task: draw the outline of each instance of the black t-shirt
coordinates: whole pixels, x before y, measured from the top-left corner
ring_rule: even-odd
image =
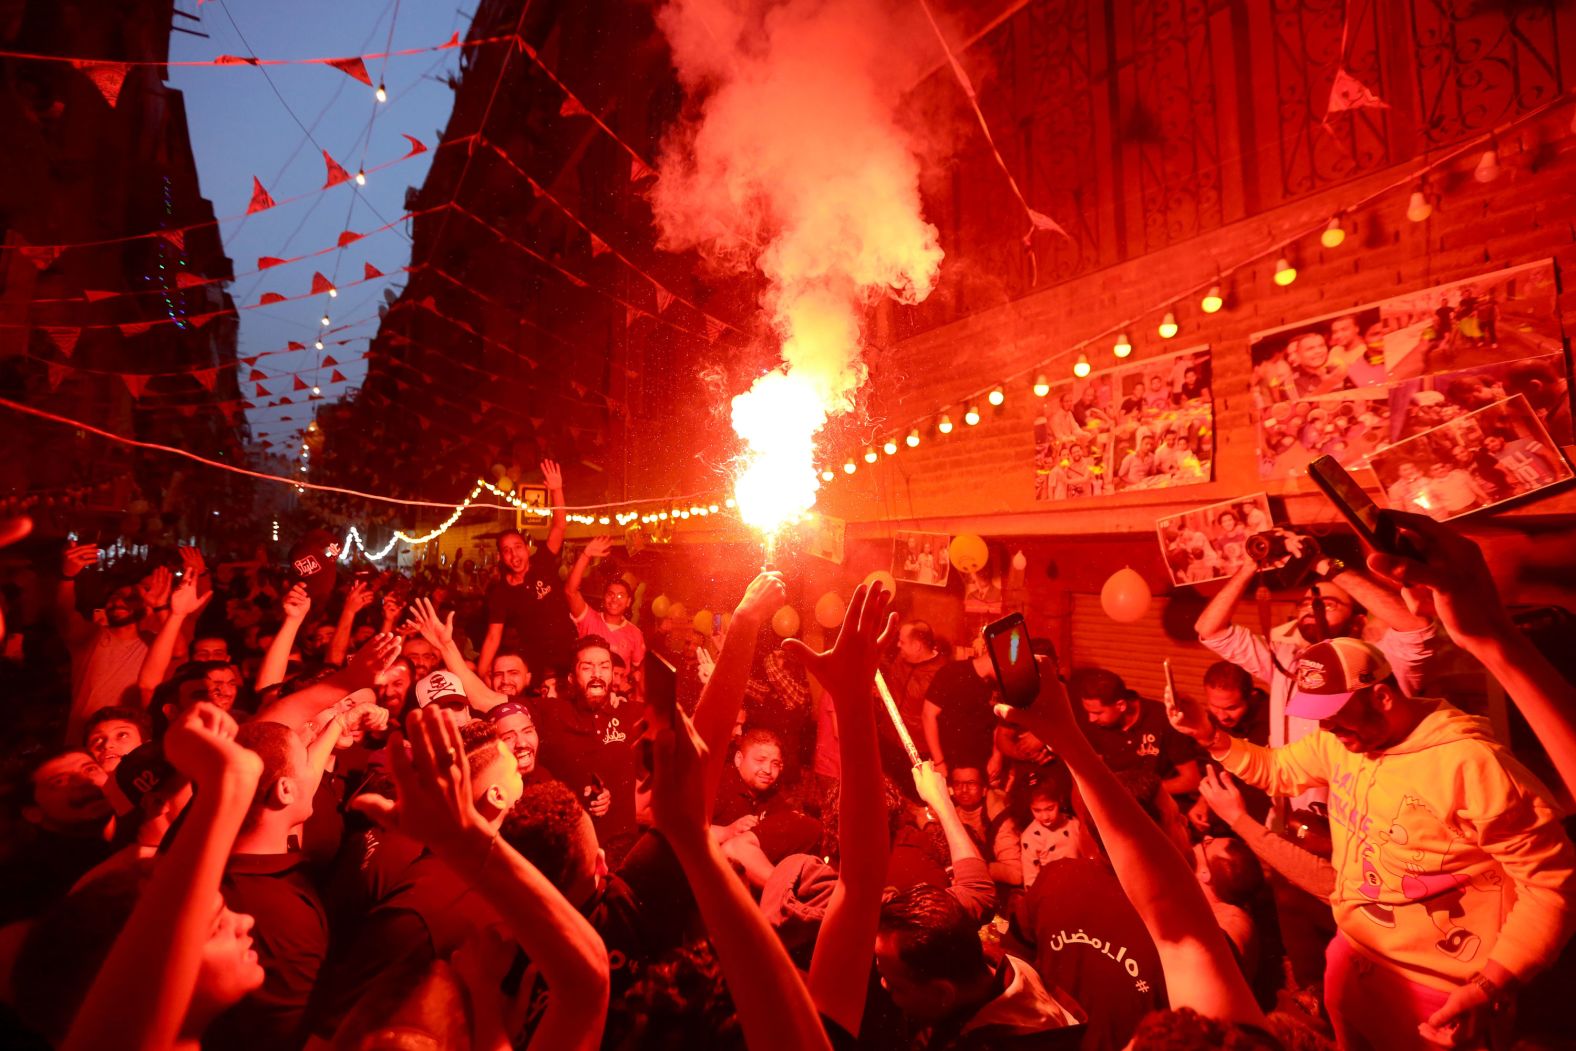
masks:
[[[1083,1051],[1114,1051],[1125,1046],[1141,1018],[1149,1011],[1166,1007],[1168,1001],[1158,953],[1142,921],[1115,878],[1102,862],[1086,859],[1059,859],[1047,863],[1031,888],[1020,898],[1013,915],[1014,934],[1035,950],[1034,965],[1047,988],[1061,987],[1085,1010],[1089,1021]]]
[[[727,825],[747,815],[755,815],[761,818],[753,830],[766,857],[775,864],[793,853],[813,853],[818,851],[822,832],[821,823],[797,810],[780,790],[781,781],[766,793],[757,793],[745,784],[735,768],[730,767],[725,771],[711,819],[714,825]]]
[[[1167,719],[1163,705],[1157,702],[1140,700],[1139,716],[1130,728],[1119,725],[1107,729],[1088,722],[1084,724],[1086,736],[1111,769],[1119,771],[1145,767],[1161,779],[1173,776],[1179,764],[1200,758],[1201,752],[1196,742],[1175,730]]]
[[[299,1047],[305,1037],[305,1012],[328,949],[329,933],[326,912],[305,870],[306,859],[299,853],[264,855],[232,854],[220,887],[226,905],[234,911],[251,915],[255,922],[251,934],[266,977],[262,987],[219,1016],[204,1034],[203,1045],[210,1048],[270,1049]]]
[[[487,624],[504,624],[504,642],[520,650],[533,677],[540,680],[548,667],[561,668],[567,663],[576,634],[559,574],[557,558],[541,544],[529,559],[521,585],[512,585],[501,579],[494,581],[487,589],[484,600]]]
[[[641,716],[636,706],[629,704],[589,711],[568,698],[539,702],[537,724],[540,740],[540,753],[550,765],[555,777],[573,791],[584,805],[595,792],[587,793],[597,780],[612,794],[608,813],[593,819],[600,844],[607,853],[610,864],[617,866],[637,836],[635,792],[638,771],[637,736],[633,727]]]
[[[938,726],[941,747],[949,767],[972,766],[983,770],[991,754],[996,721],[992,706],[995,696],[993,684],[976,674],[971,660],[951,662],[937,671],[928,691],[927,700],[939,707]]]

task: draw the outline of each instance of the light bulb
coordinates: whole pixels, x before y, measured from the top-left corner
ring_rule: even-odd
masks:
[[[916,447],[920,444],[921,438],[918,428],[912,428],[906,438],[905,441],[908,447],[912,448]]]
[[[1044,373],[1041,373],[1036,376],[1033,387],[1033,391],[1036,397],[1043,398],[1049,395],[1050,388],[1050,384],[1048,379]]]
[[[330,286],[328,290],[328,294],[330,298],[337,298],[338,294],[337,287]]]
[[[321,339],[317,339],[314,343],[315,349],[320,350],[324,350],[324,344]]]
[[[358,186],[365,186],[367,180],[364,170],[358,170],[354,178]]]
[[[1474,171],[1474,179],[1480,183],[1489,183],[1498,178],[1500,171],[1496,149],[1491,146],[1482,156]]]
[[[820,477],[823,482],[832,482],[835,478],[835,472],[829,468],[821,470]]]
[[[998,406],[1002,405],[1005,399],[1004,389],[998,385],[991,390],[988,395],[989,404],[993,406]]]
[[[1321,243],[1325,248],[1332,249],[1340,246],[1346,238],[1346,233],[1341,224],[1339,217],[1332,217],[1320,237]]]
[[[329,315],[325,313],[321,318],[321,325],[325,327],[329,326],[331,323]]]
[[[1425,193],[1420,189],[1412,192],[1406,212],[1407,219],[1415,223],[1420,223],[1426,220],[1432,214],[1433,208]]]
[[[898,450],[898,444],[895,438],[889,438],[884,442],[883,451],[888,455],[894,455]]]
[[[857,465],[853,457],[849,457],[845,462],[843,466],[844,472],[849,475],[854,474],[857,470]]]
[[[1273,279],[1276,284],[1283,287],[1289,285],[1295,281],[1297,276],[1297,270],[1284,255],[1277,259]]]
[[[971,402],[967,407],[964,417],[965,423],[970,426],[976,426],[980,421],[980,414],[976,404]]]
[[[1158,327],[1158,333],[1162,339],[1170,339],[1177,335],[1179,327],[1172,311],[1167,311]]]
[[[950,434],[954,426],[949,414],[942,414],[938,422],[937,429],[942,434]]]
[[[874,464],[878,458],[878,454],[873,446],[866,449],[864,455],[865,462],[869,464]]]
[[[384,84],[380,82],[375,91],[375,98],[378,103],[383,103],[387,101],[387,92]]]
[[[1201,301],[1200,305],[1203,312],[1210,314],[1217,312],[1223,307],[1223,299],[1220,285],[1212,285]]]
[[[321,391],[320,386],[314,385],[311,390],[312,395],[320,395]]]
[[[1124,359],[1130,355],[1133,348],[1130,340],[1126,332],[1119,333],[1116,343],[1113,346],[1113,355],[1120,359]],[[1075,374],[1082,375],[1087,375],[1088,371],[1087,369],[1082,373],[1077,373],[1077,367],[1075,366]]]
[[[1074,375],[1080,378],[1087,377],[1091,371],[1091,365],[1085,354],[1080,353],[1078,358],[1073,367]]]

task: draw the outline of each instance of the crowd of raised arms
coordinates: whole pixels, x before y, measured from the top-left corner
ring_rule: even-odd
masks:
[[[1260,634],[1234,616],[1258,568],[1245,562],[1197,618],[1198,641],[1220,658],[1203,677],[1144,700],[1110,669],[1069,666],[1038,639],[1039,694],[1029,706],[1007,706],[981,640],[945,642],[878,584],[857,589],[823,650],[772,626],[788,594],[781,573],[762,570],[717,632],[698,632],[687,611],[649,609],[604,537],[569,559],[561,510],[540,537],[502,530],[492,559],[411,574],[339,568],[333,547],[274,566],[181,547],[134,564],[71,538],[9,572],[1,647],[10,771],[0,897],[0,1044],[8,1048],[427,1049],[755,1048],[1272,1048],[1555,1047],[1570,1036],[1576,857],[1563,819],[1576,785],[1576,690],[1515,625],[1474,542],[1424,517],[1400,517],[1416,557],[1371,554],[1361,567],[1322,557],[1292,621]],[[1488,673],[1530,732],[1537,758],[1518,757],[1453,686]],[[552,505],[565,506],[556,466],[545,464]],[[878,669],[897,709],[890,719],[876,688]]]

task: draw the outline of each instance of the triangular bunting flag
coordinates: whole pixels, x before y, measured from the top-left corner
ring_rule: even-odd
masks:
[[[146,375],[123,373],[121,377],[133,399],[140,398],[149,381],[150,377]]]
[[[408,134],[402,133],[410,144],[410,150],[404,157],[414,156],[418,154],[426,152],[428,148],[417,138]]]
[[[276,404],[280,405],[293,404],[293,402],[291,398],[287,396],[282,396],[277,400]],[[288,419],[288,416],[283,418]]]
[[[314,272],[312,277],[311,290],[311,294],[321,294],[329,292],[334,286],[330,280],[324,275],[319,272]]]
[[[364,280],[371,280],[385,275],[369,262],[364,263]]]
[[[431,422],[427,417],[417,415],[419,425],[423,431],[429,430],[431,426]]]
[[[80,336],[81,328],[69,327],[47,327],[42,330],[65,358],[71,358]]]
[[[656,299],[659,313],[666,311],[676,298],[675,294],[672,293],[663,287],[659,285],[655,287]]]
[[[118,327],[123,336],[133,336],[142,334],[153,328],[154,322],[131,322],[118,324]]]
[[[304,343],[293,341],[289,341],[287,344],[287,349],[295,351],[304,350],[306,349]]]
[[[210,392],[215,389],[217,374],[217,368],[206,368],[194,370],[192,374],[203,387]]]
[[[298,391],[308,389],[308,385],[296,374],[293,378],[293,385],[292,389]]]
[[[228,423],[234,423],[239,407],[233,402],[223,402],[218,404]]]
[[[1071,239],[1064,228],[1052,218],[1030,208],[1028,214],[1031,224],[1030,231],[1024,236],[1024,242],[1028,244],[1034,232],[1038,230],[1045,230],[1060,234]]]
[[[267,292],[262,295],[259,300],[259,305],[266,305],[288,301],[285,296],[276,292]]]
[[[723,334],[726,329],[726,325],[721,321],[706,315],[705,321],[708,341],[713,343]]]
[[[67,366],[61,363],[46,362],[49,389],[52,391],[58,388],[68,370]]]
[[[332,371],[329,381],[330,383],[346,382],[346,377],[338,370],[336,369]]]
[[[188,316],[187,321],[196,327],[200,328],[216,318],[223,316],[235,316],[229,312],[222,310],[217,310],[200,314]]]
[[[345,247],[363,238],[365,235],[348,230],[344,230],[340,235],[337,242],[338,247]]]
[[[290,261],[283,258],[263,256],[258,258],[257,267],[258,271],[285,264]]]
[[[258,66],[259,62],[258,58],[247,56],[239,56],[224,54],[213,60],[213,65],[238,65],[242,64]],[[199,7],[204,0],[198,0]]]
[[[456,48],[460,46],[460,39],[457,31],[452,34],[450,39],[438,48],[439,50],[446,49]]]
[[[326,169],[326,179],[323,189],[327,189],[331,187],[348,181],[350,177],[348,172],[332,158],[325,148],[322,153]]]
[[[594,258],[610,251],[610,247],[601,238],[594,234],[590,234],[590,244],[593,257]]]
[[[631,181],[636,182],[655,176],[656,172],[638,157],[632,157],[631,164]]]
[[[83,295],[90,302],[96,302],[104,299],[116,297],[120,293],[97,290],[84,290]]]
[[[58,246],[25,246],[19,246],[20,253],[39,270],[47,269],[59,258],[64,249]]]
[[[328,354],[323,357],[321,364],[322,366],[327,367],[335,366],[339,364],[332,354]]]
[[[71,65],[81,71],[91,80],[106,102],[112,108],[117,105],[124,81],[131,68],[128,63],[96,61],[73,59]]]
[[[262,371],[254,368],[250,372],[247,380],[254,382],[262,380],[267,378],[265,373]]]
[[[253,409],[257,407],[254,402],[247,400],[241,400],[239,407],[243,409]]]
[[[173,229],[161,230],[157,232],[157,236],[163,239],[180,251],[184,251],[185,247],[185,230],[178,228]]]
[[[560,106],[560,117],[585,116],[590,116],[590,112],[574,95],[568,95]]]
[[[257,383],[255,390],[255,397],[271,397],[271,394],[261,383]]]
[[[253,214],[260,211],[269,209],[275,206],[275,201],[254,175],[254,187],[252,197],[246,214]]]
[[[1332,113],[1361,108],[1389,108],[1387,103],[1382,100],[1369,88],[1343,68],[1338,68],[1331,88],[1326,116]]]
[[[372,83],[363,61],[360,57],[347,57],[321,60],[326,64],[335,68],[370,87]]]
[[[179,288],[189,288],[202,286],[210,283],[213,279],[183,271],[176,274],[176,283]]]
[[[261,355],[253,355],[255,356],[241,358],[240,360],[250,367],[255,366]]]

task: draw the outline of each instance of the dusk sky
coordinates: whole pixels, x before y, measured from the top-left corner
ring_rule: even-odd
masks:
[[[202,191],[220,217],[242,215],[249,204],[255,175],[278,202],[305,193],[308,197],[220,225],[237,276],[231,290],[240,314],[240,356],[245,357],[302,342],[308,350],[263,357],[256,366],[271,377],[262,383],[273,396],[289,395],[295,404],[266,409],[242,366],[242,391],[260,407],[248,413],[256,436],[282,440],[303,429],[317,403],[306,404],[307,391],[291,391],[293,374],[321,386],[326,400],[336,400],[365,376],[364,352],[377,329],[377,311],[385,289],[403,287],[410,246],[405,223],[335,251],[257,273],[259,256],[291,257],[333,246],[344,229],[366,234],[402,216],[406,188],[422,184],[454,98],[444,76],[459,69],[459,48],[366,63],[372,81],[386,83],[389,101],[378,105],[372,88],[327,65],[171,67],[171,82],[184,92]],[[275,0],[264,6],[218,0],[187,8],[200,16],[200,23],[178,17],[176,24],[209,34],[210,40],[174,32],[171,43],[171,61],[210,59],[223,54],[277,58],[339,57],[441,45],[456,31],[464,38],[472,11],[434,0],[346,0],[330,4],[315,0]],[[370,176],[364,188],[349,182],[318,193],[325,181],[324,149],[350,173],[398,159],[411,148],[401,133],[415,135],[430,151]],[[389,276],[344,288],[336,299],[321,295],[249,310],[266,291],[294,298],[309,291],[314,270],[343,285],[362,280],[366,261]],[[333,322],[322,353],[312,349],[325,311]],[[333,368],[320,365],[325,353],[335,357],[348,383],[329,384]]]

